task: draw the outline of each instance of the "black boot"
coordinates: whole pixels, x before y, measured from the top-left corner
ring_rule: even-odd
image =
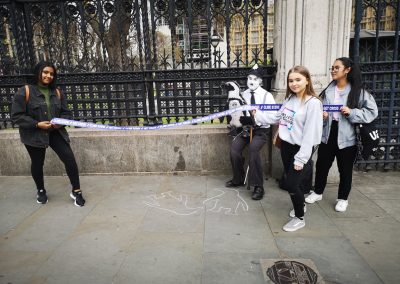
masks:
[[[255,200],[261,200],[263,198],[264,194],[264,188],[259,186],[255,186],[254,191],[252,195],[252,199]]]
[[[230,180],[226,182],[225,186],[228,187],[232,188],[239,187],[244,185],[244,182],[236,183],[233,182],[233,180]]]

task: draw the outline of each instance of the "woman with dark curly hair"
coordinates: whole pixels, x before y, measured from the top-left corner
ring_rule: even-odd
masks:
[[[50,122],[54,117],[69,119],[73,118],[71,112],[68,108],[65,96],[61,93],[56,84],[57,74],[55,66],[49,62],[39,62],[34,69],[34,76],[32,80],[32,84],[20,88],[14,96],[12,106],[12,119],[14,123],[18,124],[21,141],[25,146],[31,159],[31,173],[37,188],[37,203],[44,204],[48,203],[48,198],[44,184],[43,169],[46,151],[47,147],[50,146],[65,165],[66,171],[72,186],[72,190],[69,196],[73,199],[76,206],[84,206],[85,202],[80,187],[79,173],[76,161],[72,150],[70,146],[70,142],[68,134],[64,126],[53,124]]]

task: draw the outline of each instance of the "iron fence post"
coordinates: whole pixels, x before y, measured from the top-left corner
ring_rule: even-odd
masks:
[[[361,27],[362,11],[362,0],[356,0],[355,13],[355,26],[354,35],[353,50],[354,58],[353,58],[356,63],[360,63],[359,47],[360,31]]]
[[[153,82],[153,67],[154,63],[152,59],[151,44],[150,29],[149,25],[148,12],[147,1],[142,1],[142,13],[143,35],[144,42],[145,62],[145,83],[149,110],[146,121],[146,125],[153,125],[158,124],[155,109],[155,100]]]

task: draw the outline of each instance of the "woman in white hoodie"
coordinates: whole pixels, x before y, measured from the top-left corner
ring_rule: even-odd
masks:
[[[306,167],[311,167],[310,161],[314,146],[319,144],[321,140],[322,130],[322,114],[323,112],[322,103],[314,91],[308,69],[302,66],[296,66],[289,70],[287,78],[287,88],[285,100],[282,106],[273,119],[265,122],[272,124],[279,124],[279,137],[282,141],[281,148],[281,156],[285,171],[287,176],[285,180],[285,187],[288,191],[294,208],[289,214],[291,219],[287,224],[283,226],[283,231],[295,231],[305,226],[304,213],[304,195],[300,187],[307,171]],[[257,117],[257,111],[255,111],[255,117]]]

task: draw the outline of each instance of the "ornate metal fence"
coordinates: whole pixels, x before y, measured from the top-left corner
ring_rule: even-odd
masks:
[[[60,71],[59,84],[66,95],[75,119],[111,124],[144,124],[165,123],[220,111],[224,109],[226,98],[219,87],[221,83],[230,80],[237,80],[243,85],[249,67],[256,63],[266,66],[264,82],[268,90],[275,70],[272,64],[268,37],[272,36],[273,9],[268,0],[73,0],[0,0],[0,128],[12,127],[10,116],[10,106],[14,92],[29,79],[31,68],[40,60],[46,59],[54,62]],[[357,163],[361,167],[391,169],[399,167],[400,155],[399,42],[400,0],[354,0],[354,30],[350,52],[352,57],[360,63],[367,86],[373,92],[380,110],[378,122],[382,144],[370,161]]]
[[[228,80],[238,80],[243,84],[249,67],[256,63],[266,66],[264,84],[269,87],[274,71],[267,49],[268,1],[252,0],[177,0],[93,0],[61,1],[0,0],[0,128],[10,127],[10,104],[15,90],[26,82],[35,63],[44,59],[54,62],[59,70],[59,84],[67,97],[75,119],[114,124],[154,124],[204,115],[224,110],[226,98],[220,88],[221,83]]]
[[[380,139],[380,145],[378,150],[370,160],[357,163],[359,167],[376,168],[381,168],[386,170],[399,168],[400,162],[400,73],[399,65],[400,65],[399,42],[400,12],[400,1],[396,0],[355,0],[354,34],[350,52],[354,59],[360,63],[363,76],[367,88],[372,91],[379,108],[379,115],[377,121],[379,129]]]

